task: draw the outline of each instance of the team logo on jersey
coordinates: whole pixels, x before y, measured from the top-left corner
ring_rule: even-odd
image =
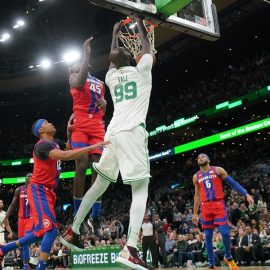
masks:
[[[51,223],[49,219],[44,219],[43,221],[43,225],[46,229],[47,228],[49,227]]]

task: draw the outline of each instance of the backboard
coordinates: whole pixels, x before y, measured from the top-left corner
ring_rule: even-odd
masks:
[[[149,4],[154,0],[89,0],[90,3],[95,4],[108,9],[122,13],[128,16],[138,15],[145,20],[148,20],[155,24],[172,29],[207,40],[217,40],[220,36],[217,14],[215,5],[212,2],[212,0],[195,0],[189,1],[190,3],[185,6],[176,13],[170,16],[167,16],[159,12],[154,4]],[[185,0],[176,0],[180,2]]]

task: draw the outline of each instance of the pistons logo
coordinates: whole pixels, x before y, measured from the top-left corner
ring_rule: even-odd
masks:
[[[50,220],[46,219],[44,219],[43,221],[43,225],[46,229],[47,228],[50,226]]]

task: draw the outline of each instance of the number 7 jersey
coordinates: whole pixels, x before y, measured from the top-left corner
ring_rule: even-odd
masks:
[[[148,110],[152,85],[152,76],[151,71],[153,63],[153,57],[149,54],[144,54],[136,67],[130,66],[125,66],[118,69],[114,68],[109,70],[106,76],[105,82],[109,86],[114,105],[114,112],[113,117],[108,127],[108,131],[113,134],[117,133],[124,130],[130,130],[141,124],[145,125],[146,117]]]
[[[200,189],[200,202],[216,201],[225,199],[224,198],[223,185],[223,181],[221,177],[216,173],[216,167],[212,166],[211,166],[209,170],[206,172],[198,171],[196,175],[197,175],[197,179]]]

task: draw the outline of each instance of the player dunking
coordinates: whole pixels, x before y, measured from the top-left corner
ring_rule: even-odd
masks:
[[[27,195],[27,190],[30,180],[32,176],[32,173],[27,173],[26,178],[25,176],[26,182],[26,184],[17,188],[15,191],[13,199],[6,213],[5,219],[4,222],[9,222],[9,217],[13,214],[14,210],[17,206],[19,203],[18,220],[18,238],[22,238],[23,237],[33,229],[33,219],[30,214],[30,206]],[[29,265],[29,247],[25,245],[22,249],[23,268],[24,270],[28,270],[30,268]]]
[[[71,132],[71,145],[73,149],[79,149],[83,147],[91,145],[104,140],[104,125],[102,119],[106,111],[106,101],[104,97],[105,90],[103,82],[96,78],[90,75],[91,67],[89,63],[91,48],[91,44],[92,38],[85,40],[83,45],[84,55],[83,62],[80,64],[76,64],[71,67],[69,76],[70,90],[73,100],[73,112],[74,112],[69,121],[68,128],[68,132]],[[76,214],[83,197],[85,188],[85,174],[90,162],[98,162],[103,150],[102,148],[97,148],[83,155],[75,160],[76,166],[73,184],[74,208],[74,215]],[[94,232],[97,236],[99,227],[100,229],[99,214],[101,204],[101,197],[94,203],[90,220],[94,228]],[[92,169],[92,184],[93,184],[97,176],[96,172]]]
[[[32,131],[35,136],[39,138],[39,140],[34,147],[33,152],[34,166],[33,175],[27,190],[27,194],[34,223],[34,227],[32,232],[21,238],[16,241],[12,242],[0,247],[0,262],[2,261],[6,253],[19,247],[28,246],[34,242],[41,241],[40,254],[38,264],[36,269],[40,269],[45,270],[47,261],[49,257],[52,245],[57,235],[56,215],[54,209],[56,198],[54,190],[57,186],[61,169],[61,160],[70,160],[78,158],[81,155],[90,151],[98,147],[102,147],[109,143],[100,142],[94,145],[75,150],[62,151],[68,146],[54,139],[56,131],[55,127],[50,123],[44,119],[39,119],[33,124]]]
[[[109,125],[105,136],[106,140],[110,140],[112,143],[109,147],[105,149],[99,162],[93,164],[94,169],[97,171],[98,175],[95,183],[88,191],[84,197],[73,224],[62,236],[60,241],[67,246],[74,247],[78,242],[79,228],[91,206],[99,196],[105,192],[111,182],[115,183],[117,179],[120,170],[122,178],[124,183],[131,185],[132,191],[132,202],[130,210],[130,218],[129,231],[127,245],[120,253],[117,262],[125,265],[134,269],[153,269],[140,259],[137,253],[137,242],[144,215],[148,193],[148,189],[150,174],[150,170],[147,145],[148,134],[145,129],[145,125],[152,85],[152,78],[151,71],[153,63],[152,48],[142,21],[138,20],[138,27],[142,45],[141,58],[136,67],[130,65],[133,57],[129,51],[122,47],[118,47],[117,38],[117,34],[121,26],[118,22],[113,29],[113,37],[110,58],[111,62],[110,69],[106,76],[106,83],[109,87],[114,104],[114,112],[113,117]]]
[[[231,270],[238,270],[238,267],[234,261],[231,254],[231,242],[228,222],[228,218],[224,201],[223,182],[224,181],[231,185],[234,189],[244,196],[251,205],[254,203],[253,199],[242,186],[232,179],[223,168],[220,167],[210,166],[210,160],[207,154],[200,153],[197,159],[200,170],[193,177],[193,183],[195,187],[194,204],[194,214],[192,220],[195,224],[198,222],[198,214],[199,206],[200,204],[202,229],[203,228],[205,235],[205,243],[208,256],[209,265],[209,269],[217,269],[214,263],[213,238],[213,231],[216,225],[219,229],[219,230],[222,235],[223,241],[225,248],[225,253],[224,260]]]

